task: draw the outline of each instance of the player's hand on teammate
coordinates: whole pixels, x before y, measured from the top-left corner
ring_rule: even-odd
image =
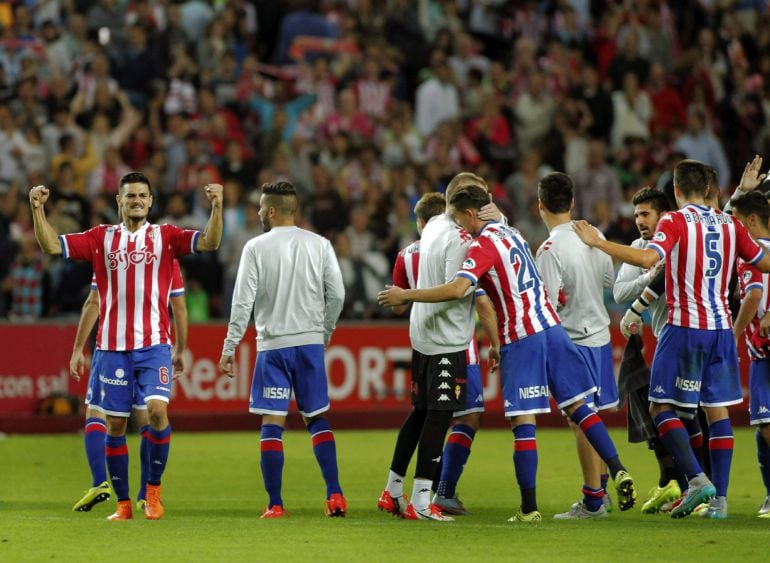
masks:
[[[620,323],[620,329],[623,336],[627,339],[633,334],[640,334],[642,329],[643,323],[642,317],[635,312],[632,308],[629,308],[624,315]]]
[[[177,351],[176,348],[172,355],[173,376],[172,377],[173,379],[177,379],[185,373],[186,369],[186,350]]]
[[[221,207],[223,200],[223,186],[219,184],[207,184],[204,188],[207,197],[211,203],[213,207]]]
[[[29,193],[30,204],[33,209],[36,209],[46,204],[50,194],[50,190],[44,186],[39,185],[32,188]]]
[[[770,312],[766,312],[760,320],[760,337],[766,337],[770,336]]]
[[[500,364],[500,354],[499,347],[490,346],[489,349],[488,360],[488,364],[489,372],[493,372],[497,369]]]
[[[601,239],[599,235],[599,231],[585,220],[573,220],[572,222],[574,230],[585,244],[592,247],[597,245]]]
[[[75,381],[80,381],[80,374],[83,373],[85,366],[85,358],[83,354],[82,350],[73,351],[70,359],[69,366],[70,375]]]
[[[764,181],[768,174],[767,173],[761,174],[760,171],[763,163],[763,159],[760,155],[755,155],[751,162],[747,163],[742,175],[737,189],[745,192],[749,192],[755,189]]]
[[[233,377],[236,375],[235,370],[234,357],[230,355],[222,355],[219,362],[219,367],[222,372],[229,377]]]
[[[404,299],[405,290],[397,286],[390,285],[386,285],[386,289],[378,293],[378,304],[385,307],[392,307],[406,304],[407,302],[405,298]]]
[[[490,203],[483,206],[479,211],[478,216],[480,220],[487,221],[500,221],[504,215],[502,213],[494,202],[492,194],[489,193]]]

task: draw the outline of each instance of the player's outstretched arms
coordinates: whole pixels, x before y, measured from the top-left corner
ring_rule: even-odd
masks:
[[[44,186],[40,185],[32,188],[29,193],[30,205],[31,205],[35,236],[42,251],[48,254],[62,254],[62,250],[61,243],[57,234],[48,222],[45,213],[44,206],[50,195],[50,190]]]
[[[223,187],[219,184],[207,184],[204,188],[207,197],[211,203],[211,212],[209,220],[197,244],[197,251],[212,251],[218,249],[221,241],[223,230],[223,218],[222,214],[223,200]]]
[[[229,377],[233,378],[236,374],[235,372],[234,357],[231,355],[225,355],[223,354],[220,359],[219,363],[219,367],[222,372]]]
[[[381,291],[378,295],[378,302],[381,306],[390,307],[401,305],[410,302],[424,302],[433,303],[449,301],[461,298],[464,296],[471,285],[471,281],[467,278],[457,276],[451,282],[430,288],[424,289],[403,289],[398,287],[387,285],[385,290]]]
[[[611,242],[601,237],[598,230],[587,222],[583,220],[576,220],[572,222],[574,230],[585,244],[598,249],[621,261],[647,269],[652,268],[660,259],[658,253],[651,248],[639,249]]]

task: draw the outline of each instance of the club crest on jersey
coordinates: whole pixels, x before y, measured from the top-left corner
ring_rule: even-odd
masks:
[[[752,275],[750,271],[745,271],[743,274],[743,279],[744,283],[748,284],[750,282]]]
[[[476,264],[474,260],[470,258],[467,258],[463,263],[463,268],[466,269],[471,269],[475,268]]]
[[[130,265],[137,265],[143,263],[150,264],[154,262],[157,257],[154,253],[149,250],[134,250],[130,252],[124,249],[111,252],[107,255],[109,270],[116,270],[121,267],[126,271]]]
[[[662,232],[658,232],[654,234],[653,240],[658,242],[662,242],[666,240],[666,234]]]

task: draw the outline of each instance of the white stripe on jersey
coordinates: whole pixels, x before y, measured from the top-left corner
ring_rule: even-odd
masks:
[[[155,259],[152,262],[153,272],[151,278],[152,287],[150,305],[151,346],[161,344],[160,330],[159,289],[159,285],[160,281],[158,275],[161,262],[161,255],[165,243],[161,229],[157,228],[155,231],[156,235],[153,244],[153,251]],[[162,304],[168,303],[167,299]],[[146,303],[142,306],[147,307]]]
[[[137,288],[142,288],[144,284],[144,279],[146,264],[144,261],[135,265],[134,280],[134,291],[135,297],[133,307],[133,318],[134,348],[139,348],[144,346],[144,319],[143,310],[144,304],[137,294]],[[136,250],[146,250],[145,237],[137,238],[137,245]]]
[[[109,350],[110,321],[112,317],[112,313],[113,294],[115,290],[112,285],[112,280],[111,271],[109,267],[109,251],[112,247],[113,241],[115,236],[119,236],[120,232],[116,229],[109,229],[105,234],[103,249],[107,283],[107,288],[104,301],[105,305],[105,309],[102,313],[101,336],[100,342],[97,348],[104,350]]]

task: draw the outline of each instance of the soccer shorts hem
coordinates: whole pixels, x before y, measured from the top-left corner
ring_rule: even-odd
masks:
[[[110,416],[118,417],[123,418],[129,418],[132,412],[125,412],[109,410],[103,408],[103,407],[96,405],[89,405],[89,408]]]
[[[300,410],[299,413],[304,417],[309,418],[318,415],[327,411],[331,408],[329,404],[325,405],[325,406],[308,413],[304,412]]]
[[[284,411],[271,410],[258,408],[249,408],[249,412],[253,414],[262,415],[269,415],[284,416],[288,415],[288,410]]]
[[[132,406],[134,410],[148,410],[148,408],[146,404],[135,404]],[[168,402],[168,400],[165,401]]]
[[[668,404],[677,407],[692,409],[697,409],[698,405],[696,404],[692,404],[679,402],[673,399],[665,398],[659,398],[649,397],[649,402],[659,404]]]
[[[750,426],[759,426],[765,424],[770,424],[770,416],[769,418],[753,419],[750,420]]]
[[[702,402],[700,404],[701,407],[724,407],[743,403],[743,398],[739,399],[728,401],[710,403]]]
[[[613,402],[612,403],[599,405],[597,408],[598,411],[606,410],[618,407],[619,401],[617,400]]]
[[[562,410],[567,407],[575,403],[580,400],[585,399],[585,397],[593,393],[595,393],[597,388],[595,386],[585,391],[580,393],[573,397],[563,401],[557,404],[557,407]]]
[[[144,397],[145,403],[149,402],[151,400],[158,400],[164,402],[168,404],[169,402],[169,397],[167,397],[163,395],[149,395]]]
[[[511,411],[505,411],[504,415],[506,419],[507,418],[511,418],[517,416],[529,415],[544,414],[550,413],[551,411],[550,407],[548,408],[540,408],[527,410]]]
[[[476,413],[481,413],[485,412],[485,407],[476,407],[468,409],[461,411],[457,411],[452,413],[455,418],[464,416],[469,414]]]

